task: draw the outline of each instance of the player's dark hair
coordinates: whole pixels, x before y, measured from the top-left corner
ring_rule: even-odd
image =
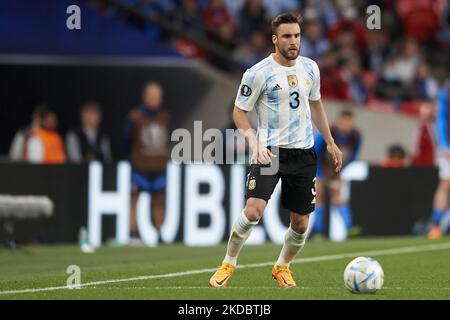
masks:
[[[342,117],[346,117],[353,118],[353,112],[349,110],[343,110],[338,114]]]
[[[405,158],[406,156],[406,152],[402,145],[396,144],[394,144],[390,146],[389,145],[388,152],[389,157]]]
[[[47,105],[43,104],[39,104],[38,106],[37,104],[33,110],[32,114],[32,118],[36,117],[40,119],[44,118],[48,113],[49,112],[51,111]]]
[[[149,81],[144,84],[143,91],[145,91],[148,87],[152,86],[156,86],[162,89],[163,88],[161,84],[157,81],[152,80],[150,81]]]
[[[57,117],[57,116],[56,112],[51,109],[47,107],[47,108],[41,110],[38,115],[41,120],[43,120],[49,116],[55,115],[53,116]]]
[[[87,110],[91,110],[96,112],[100,114],[102,113],[102,110],[100,104],[95,101],[87,101],[81,106],[80,111],[83,112]]]
[[[301,28],[301,26],[303,19],[301,15],[295,16],[294,14],[290,13],[283,13],[274,18],[271,22],[272,32],[273,35],[276,35],[278,27],[282,24],[286,24],[297,23]]]

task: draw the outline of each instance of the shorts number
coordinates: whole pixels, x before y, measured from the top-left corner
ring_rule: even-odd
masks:
[[[290,94],[290,107],[294,109],[298,108],[300,104],[299,97],[299,93],[295,91]]]

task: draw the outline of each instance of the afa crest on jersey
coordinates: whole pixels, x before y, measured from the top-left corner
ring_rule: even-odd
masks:
[[[255,189],[256,187],[256,181],[255,179],[251,179],[248,184],[248,189],[251,190]]]
[[[305,80],[305,85],[307,88],[311,87],[311,80],[307,78]]]
[[[290,75],[289,74],[288,79],[289,86],[293,88],[297,87],[298,83],[298,80],[296,75]]]

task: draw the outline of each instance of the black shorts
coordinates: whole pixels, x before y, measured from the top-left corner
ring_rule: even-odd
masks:
[[[306,149],[291,149],[279,148],[278,156],[279,158],[279,168],[277,172],[269,175],[261,175],[261,169],[266,166],[255,164],[251,165],[247,176],[246,187],[246,199],[253,197],[268,201],[272,194],[280,178],[282,182],[281,188],[281,200],[283,207],[293,212],[300,214],[308,214],[315,210],[315,186],[317,166],[317,157],[314,148]]]

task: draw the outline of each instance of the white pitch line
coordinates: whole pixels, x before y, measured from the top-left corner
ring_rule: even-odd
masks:
[[[413,253],[425,251],[430,251],[450,249],[450,242],[445,243],[428,245],[404,247],[381,250],[356,252],[332,255],[314,257],[295,259],[290,263],[308,263],[324,261],[337,260],[344,258],[363,256],[373,256],[390,255],[406,253]],[[131,278],[115,279],[91,282],[80,284],[80,287],[94,286],[99,285],[114,283],[157,279],[168,278],[205,273],[215,272],[217,268],[211,268],[209,269],[202,269],[180,272],[164,274],[133,277]],[[0,291],[0,295],[26,293],[31,293],[60,290],[70,290],[69,286],[59,286],[55,287],[51,287],[15,290]],[[238,266],[238,269],[262,267],[267,266],[272,266],[274,262],[270,262],[250,264]]]
[[[107,287],[104,289],[113,290],[118,290],[116,289],[125,290],[150,290],[148,289],[155,290],[199,290],[197,289],[211,290],[210,286],[185,286],[149,287],[141,287]],[[383,286],[383,290],[400,290],[404,291],[411,290],[450,290],[450,287],[435,287],[431,288],[427,287],[387,287]],[[253,289],[262,289],[275,290],[279,287],[275,284],[271,286],[237,286],[227,287],[227,290],[236,289],[246,289],[244,290]],[[300,290],[317,289],[317,287],[312,287],[298,286],[296,287],[289,288],[289,290]],[[329,286],[325,287],[321,286],[320,288],[326,290],[342,290],[342,286],[337,286],[331,287]]]

